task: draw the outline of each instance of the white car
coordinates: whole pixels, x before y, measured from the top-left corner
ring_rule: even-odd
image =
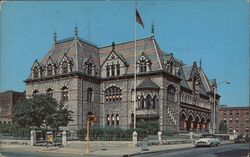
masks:
[[[218,138],[217,139],[215,135],[209,134],[205,134],[201,136],[200,139],[196,140],[195,143],[196,147],[201,146],[210,146],[210,147],[214,146],[218,146],[220,144],[220,140]]]

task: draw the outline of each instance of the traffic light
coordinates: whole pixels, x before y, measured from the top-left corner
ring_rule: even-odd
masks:
[[[94,115],[88,115],[88,121],[92,123],[96,122],[97,121],[97,117]]]

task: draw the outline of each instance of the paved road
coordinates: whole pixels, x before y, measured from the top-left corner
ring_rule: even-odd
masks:
[[[69,157],[68,155],[64,156],[66,155],[58,154],[52,154],[37,152],[27,152],[15,151],[8,149],[1,149],[1,154],[5,157]],[[75,156],[69,156],[72,157],[77,157]]]
[[[249,148],[250,145],[246,144],[232,144],[228,145],[222,145],[217,147],[207,148],[190,148],[175,150],[170,150],[164,153],[157,153],[140,155],[136,156],[138,157],[188,157],[246,157],[248,152]],[[79,155],[68,155],[60,153],[43,152],[29,151],[25,151],[18,149],[19,150],[12,148],[0,148],[0,153],[5,156],[8,157],[81,157],[85,156],[94,157],[98,157],[93,155],[90,156],[85,154]]]
[[[209,148],[205,147],[199,148],[194,148],[184,149],[176,151],[169,151],[162,153],[147,154],[143,155],[138,155],[137,157],[179,157],[246,157],[249,150],[249,144],[231,144],[229,145],[223,145],[216,147]]]

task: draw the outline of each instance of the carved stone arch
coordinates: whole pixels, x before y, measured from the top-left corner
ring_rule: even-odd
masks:
[[[61,90],[63,87],[67,87],[69,90],[69,88],[68,84],[64,83],[61,83],[60,88]]]
[[[206,123],[207,121],[206,117],[203,113],[201,117],[201,122]]]
[[[180,114],[180,119],[184,118],[184,120],[187,120],[188,119],[188,115],[187,114],[183,109]]]
[[[206,119],[206,122],[211,122],[211,117],[208,115]]]
[[[190,111],[188,115],[188,119],[192,120],[191,119],[191,117],[193,122],[195,119],[194,115],[192,111]]]
[[[196,112],[195,121],[199,122],[201,122],[201,118],[199,114],[197,113]],[[198,120],[199,121],[197,121],[197,120]]]

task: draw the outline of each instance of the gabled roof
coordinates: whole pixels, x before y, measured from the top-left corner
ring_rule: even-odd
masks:
[[[66,53],[67,56],[73,63],[72,71],[76,71],[78,69],[78,71],[84,70],[82,68],[76,68],[76,66],[80,67],[82,66],[81,64],[83,60],[90,57],[91,55],[91,58],[96,66],[97,72],[99,76],[100,74],[100,70],[99,55],[97,46],[89,42],[78,37],[73,37],[65,39],[57,41],[56,41],[52,48],[44,58],[43,57],[42,63],[45,65],[50,57],[54,62],[55,62],[59,63]],[[78,65],[75,64],[77,63]]]
[[[187,65],[189,66],[185,66],[181,67],[183,68],[184,75],[186,80],[188,80],[190,78],[193,66],[191,65]]]
[[[180,85],[181,83],[181,86],[187,89],[191,89],[190,88],[186,80],[183,68],[181,67],[180,67],[177,73],[179,73],[179,77],[182,79]]]
[[[141,84],[138,85],[136,89],[138,90],[149,89],[153,89],[158,90],[161,88],[159,86],[155,84],[152,80],[148,79],[144,80]]]
[[[157,70],[162,70],[159,59],[158,59],[157,55],[161,53],[162,52],[157,53],[155,48],[153,39],[149,37],[148,38],[138,39],[136,42],[137,48],[136,46],[137,53],[137,57],[136,59],[137,61],[143,51],[150,59],[152,63],[151,69],[152,71]],[[119,43],[115,45],[115,53],[119,54],[117,55],[122,55],[123,57],[126,61],[129,66],[128,67],[127,73],[130,74],[134,72],[134,63],[134,57],[135,47],[134,41],[128,41],[130,42],[120,43],[119,45]],[[108,46],[99,48],[100,62],[101,66],[105,61],[106,59],[109,55],[112,50],[112,45]],[[159,58],[162,58],[160,55]]]
[[[105,63],[112,53],[114,53],[126,66],[127,64],[127,63],[125,59],[122,54],[115,53],[117,52],[114,50],[112,50],[106,58],[105,61],[101,64],[101,68],[102,67],[104,63]]]

